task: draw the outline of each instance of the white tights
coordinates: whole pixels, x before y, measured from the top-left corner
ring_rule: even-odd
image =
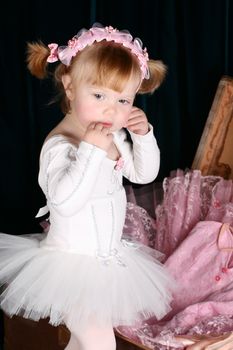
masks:
[[[76,330],[72,329],[70,340],[65,350],[116,350],[116,342],[114,334],[113,329],[109,327],[104,327],[106,328],[94,326],[93,325],[83,330],[83,329],[79,331],[78,326]]]

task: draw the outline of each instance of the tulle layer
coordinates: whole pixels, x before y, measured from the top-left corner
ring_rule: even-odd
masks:
[[[66,323],[70,328],[74,324],[85,325],[89,320],[94,318],[98,323],[110,324],[114,327],[118,325],[132,325],[145,318],[156,316],[159,320],[170,310],[171,290],[174,287],[170,277],[162,265],[147,252],[133,245],[123,244],[118,255],[113,257],[107,264],[93,256],[83,255],[64,251],[50,250],[39,246],[39,239],[37,234],[30,237],[0,234],[0,282],[6,286],[0,298],[2,309],[9,315],[20,315],[34,320],[49,317],[51,324],[56,325]]]

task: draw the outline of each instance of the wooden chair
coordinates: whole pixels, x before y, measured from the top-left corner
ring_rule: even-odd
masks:
[[[203,175],[219,175],[225,178],[229,178],[233,179],[233,79],[229,77],[223,77],[220,82],[200,141],[191,169],[200,169]],[[18,317],[9,318],[5,315],[4,319],[5,329],[5,335],[4,340],[5,346],[4,350],[60,350],[64,349],[69,340],[69,332],[66,327],[62,326],[56,327],[49,325],[48,320],[42,320],[35,322]],[[117,350],[150,350],[150,349],[135,342],[116,333],[117,345]]]

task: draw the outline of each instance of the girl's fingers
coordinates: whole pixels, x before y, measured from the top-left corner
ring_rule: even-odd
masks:
[[[109,135],[110,133],[110,129],[105,127],[103,127],[102,132],[103,133],[106,135]]]
[[[140,123],[134,124],[130,126],[128,124],[127,129],[130,131],[137,134],[144,135],[147,133],[148,133],[149,129],[148,123],[142,122]]]
[[[137,107],[133,106],[131,110],[131,113],[140,112],[144,113],[143,112],[143,111]]]
[[[104,125],[104,123],[98,123],[100,122],[96,123],[95,129],[100,130],[106,130],[104,129],[109,130],[111,126],[112,125],[108,126]]]
[[[100,131],[104,128],[103,124],[99,123],[96,123],[95,128],[95,129]]]
[[[147,121],[148,120],[143,117],[140,116],[132,119],[129,119],[127,124],[128,126],[140,123],[146,123]]]
[[[87,128],[87,130],[90,130],[95,128],[96,123],[94,122],[93,122],[89,124]]]
[[[91,123],[88,127],[89,130],[91,130],[99,132],[102,134],[107,135],[110,133],[110,128],[106,127],[101,123]]]
[[[135,112],[136,113],[131,113],[129,116],[128,120],[131,120],[137,117],[144,117],[144,114]]]
[[[133,130],[138,129],[144,128],[145,126],[145,124],[143,123],[135,123],[137,124],[128,125],[127,127]]]
[[[141,116],[146,117],[145,113],[140,109],[135,107],[136,108],[132,108],[129,118],[130,119],[131,119],[137,116]]]

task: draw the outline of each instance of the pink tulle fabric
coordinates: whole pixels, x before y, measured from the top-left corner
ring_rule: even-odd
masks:
[[[162,187],[157,185],[150,185],[150,196],[144,196],[131,188],[127,189],[128,200],[132,202],[128,204],[125,228],[128,235],[164,253],[164,262],[171,274],[175,277],[178,285],[172,305],[172,311],[161,322],[154,319],[147,320],[143,324],[132,327],[118,327],[117,331],[123,335],[151,349],[184,349],[183,345],[173,337],[176,335],[207,334],[219,335],[233,330],[233,234],[230,226],[233,227],[233,182],[216,176],[202,176],[199,170],[185,171],[177,170],[164,180]],[[138,201],[143,208],[151,207],[149,211],[138,207]],[[219,236],[223,223],[227,223],[223,231]],[[160,197],[162,189],[163,198]]]

